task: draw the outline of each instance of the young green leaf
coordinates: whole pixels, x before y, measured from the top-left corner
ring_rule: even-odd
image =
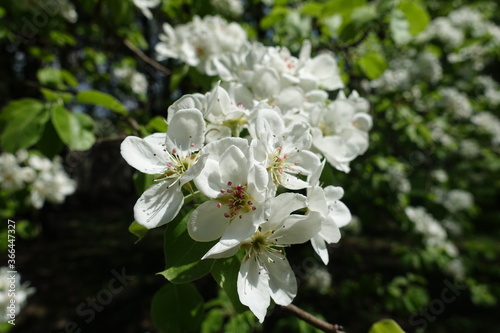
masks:
[[[76,100],[77,103],[97,105],[102,106],[122,115],[128,115],[128,111],[125,106],[121,103],[115,98],[109,94],[94,90],[88,90],[77,93]]]
[[[70,112],[60,105],[54,105],[52,108],[52,122],[61,139],[70,149],[83,151],[88,149],[95,143],[95,137],[93,133],[93,119],[89,116],[85,114],[75,114]]]
[[[153,298],[151,308],[151,313],[152,319],[156,327],[164,333],[177,333],[194,332],[198,331],[203,315],[203,300],[193,284],[184,284],[180,285],[170,284],[166,284],[157,292]]]
[[[240,261],[234,256],[229,258],[221,259],[216,260],[216,261],[212,268],[211,273],[214,278],[220,286],[224,290],[231,301],[234,308],[237,313],[241,313],[249,309],[240,302],[237,290],[237,282],[238,274],[240,267]]]
[[[157,273],[162,275],[171,282],[176,283],[185,283],[190,282],[202,277],[210,272],[215,261],[214,259],[209,259],[201,260],[202,256],[217,242],[195,242],[189,235],[187,229],[187,222],[192,211],[188,211],[185,207],[174,220],[167,224],[165,229],[164,244],[164,250],[166,262],[166,268],[163,272]]]
[[[12,102],[3,109],[0,115],[0,119],[3,129],[0,140],[2,149],[8,152],[14,152],[20,149],[27,148],[37,143],[42,135],[45,125],[49,118],[50,114],[43,104],[39,101],[34,99],[24,99]]]
[[[404,332],[401,328],[394,320],[390,319],[386,319],[376,322],[378,323],[373,324],[369,331],[369,333],[404,333]]]

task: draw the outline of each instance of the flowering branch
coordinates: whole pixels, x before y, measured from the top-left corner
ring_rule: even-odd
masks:
[[[315,327],[325,332],[332,333],[344,333],[342,326],[337,325],[326,322],[320,319],[300,308],[292,304],[286,306],[282,306],[285,310],[289,311],[297,317],[305,321]]]

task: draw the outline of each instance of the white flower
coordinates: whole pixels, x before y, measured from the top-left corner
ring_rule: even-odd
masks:
[[[451,112],[455,117],[464,119],[469,118],[472,114],[472,107],[469,100],[465,94],[461,93],[455,88],[446,87],[438,90],[443,99],[442,101],[445,108]]]
[[[134,5],[136,5],[142,12],[147,18],[151,20],[153,18],[150,9],[151,8],[157,7],[161,2],[161,0],[133,0]]]
[[[311,112],[310,117],[313,139],[313,145],[327,160],[330,164],[339,170],[346,172],[350,171],[349,164],[354,158],[364,153],[368,147],[368,132],[371,128],[372,124],[372,120],[370,115],[364,112],[357,112],[356,106],[359,102],[355,99],[360,98],[356,92],[356,98],[351,98],[347,99],[342,91],[336,100],[325,106],[317,106]]]
[[[311,240],[312,247],[326,265],[329,261],[329,257],[327,248],[327,244],[336,243],[340,240],[341,236],[339,228],[346,226],[351,220],[351,213],[345,204],[339,200],[343,197],[344,192],[342,188],[330,185],[324,188],[319,185],[319,179],[325,163],[323,162],[322,166],[315,171],[310,180],[313,187],[307,190],[308,207],[309,211],[320,213],[321,227],[319,233],[314,236]]]
[[[462,210],[468,209],[473,206],[474,202],[474,197],[470,192],[458,189],[454,189],[447,192],[442,203],[445,208],[452,213]]]
[[[492,145],[500,145],[500,120],[496,116],[489,112],[481,112],[471,117],[471,121],[478,126],[485,132],[492,136]]]
[[[19,165],[15,156],[15,155],[8,153],[3,152],[0,156],[0,188],[7,190],[18,190],[24,188],[24,182],[25,178],[23,175],[22,169]]]
[[[161,59],[171,58],[175,58],[185,62],[191,66],[195,66],[202,72],[208,75],[213,75],[217,74],[216,66],[217,60],[225,55],[223,54],[230,54],[239,50],[241,46],[248,42],[246,33],[240,25],[234,22],[230,23],[218,16],[206,16],[202,18],[195,16],[192,22],[183,25],[179,25],[174,28],[165,22],[163,27],[165,33],[159,36],[161,42],[156,45],[156,49]]]
[[[198,189],[211,199],[198,206],[191,215],[188,222],[188,231],[193,240],[202,242],[215,240],[221,238],[219,242],[211,251],[216,252],[222,252],[252,235],[260,224],[264,221],[265,204],[268,193],[268,176],[264,167],[255,163],[250,155],[248,141],[238,138],[226,138],[207,145],[205,151],[209,156],[203,170],[194,181]]]
[[[52,203],[58,204],[64,201],[65,197],[73,193],[76,189],[76,182],[70,178],[62,169],[62,166],[58,163],[54,163],[55,167],[50,171],[43,171],[37,175],[32,185],[29,199],[31,203],[35,208],[40,209],[46,200]]]
[[[313,153],[307,149],[311,148],[312,137],[309,132],[309,127],[306,123],[300,122],[295,122],[286,127],[285,126],[282,116],[274,110],[268,109],[261,109],[256,112],[254,121],[251,125],[251,133],[257,140],[255,146],[255,158],[259,161],[261,161],[268,171],[272,181],[276,186],[280,185],[286,188],[294,190],[302,189],[309,186],[308,182],[302,179],[300,179],[308,176],[321,165],[319,158]]]
[[[147,174],[158,174],[157,183],[148,188],[141,196],[134,207],[134,215],[137,222],[148,228],[154,228],[171,221],[178,213],[184,201],[184,196],[182,192],[182,186],[190,181],[200,173],[206,159],[200,152],[204,141],[205,126],[201,112],[196,109],[179,110],[172,118],[169,124],[169,129],[166,134],[158,133],[149,136],[143,139],[131,136],[127,137],[121,144],[121,154],[128,164],[140,171]]]
[[[226,248],[224,252],[215,252],[211,250],[203,258],[219,258],[234,255],[241,247],[247,251],[242,261],[238,277],[238,294],[242,304],[247,305],[259,320],[263,322],[271,297],[277,304],[286,305],[291,303],[297,292],[297,285],[295,277],[282,249],[293,244],[298,244],[306,242],[319,232],[320,226],[319,214],[314,212],[307,215],[296,215],[291,213],[306,207],[306,199],[303,195],[294,193],[284,193],[270,200],[270,207],[266,214],[266,221],[259,226],[250,236]]]
[[[259,320],[263,322],[271,297],[278,305],[289,305],[293,300],[297,291],[297,283],[293,272],[282,249],[291,245],[306,242],[319,232],[320,224],[318,214],[313,212],[308,215],[291,215],[292,212],[305,206],[305,199],[301,194],[285,193],[272,199],[270,211],[267,222],[261,225],[254,235],[242,243],[241,247],[247,251],[240,268],[237,285],[239,297],[242,304],[247,305]]]

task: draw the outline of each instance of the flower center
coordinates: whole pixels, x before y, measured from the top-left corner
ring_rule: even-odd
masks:
[[[194,164],[196,163],[199,158],[199,154],[197,152],[189,153],[186,155],[179,155],[177,149],[174,148],[171,153],[166,153],[170,156],[170,161],[166,163],[167,170],[159,177],[155,180],[177,179],[183,176],[186,171]]]
[[[282,177],[285,172],[290,170],[293,165],[298,165],[298,162],[291,163],[286,161],[289,156],[288,154],[282,154],[282,147],[278,147],[274,152],[269,155],[270,165],[266,170],[271,173],[273,181],[276,185],[282,184]]]
[[[233,186],[233,182],[227,182],[228,189],[220,189],[221,195],[215,199],[218,201],[217,205],[218,209],[224,206],[228,209],[224,214],[224,217],[230,219],[230,221],[237,217],[240,219],[242,218],[242,214],[247,213],[251,211],[255,211],[256,207],[254,206],[253,199],[247,192],[247,184]]]

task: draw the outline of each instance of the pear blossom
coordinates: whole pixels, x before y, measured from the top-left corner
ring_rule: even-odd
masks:
[[[263,322],[271,297],[276,304],[287,305],[291,303],[297,292],[297,283],[293,272],[282,249],[293,244],[305,243],[318,233],[320,226],[319,214],[314,212],[307,215],[291,214],[306,207],[306,197],[296,193],[284,193],[270,200],[270,206],[264,223],[249,237],[229,248],[223,253],[216,253],[211,250],[205,257],[212,258],[228,257],[234,254],[241,248],[245,249],[246,253],[242,261],[238,275],[237,287],[240,300],[242,304],[247,305],[259,320]]]
[[[198,189],[210,199],[196,208],[191,215],[188,221],[188,233],[194,240],[203,242],[215,240],[220,238],[218,245],[221,251],[234,246],[253,234],[260,224],[264,222],[266,206],[266,200],[269,194],[268,177],[265,168],[254,161],[250,154],[250,148],[246,139],[234,138],[225,138],[206,146],[207,159],[204,168],[194,181]]]
[[[343,92],[340,92],[336,100],[325,106],[318,105],[313,108],[310,115],[310,122],[312,127],[313,145],[327,160],[330,164],[339,170],[346,172],[350,171],[349,164],[354,158],[364,153],[368,147],[368,133],[372,126],[372,118],[366,111],[366,107],[361,105],[358,99],[362,98],[356,93],[350,94],[354,96],[347,99]]]
[[[204,118],[207,122],[206,135],[206,142],[212,142],[222,138],[233,136],[239,136],[239,133],[246,127],[250,111],[253,106],[253,100],[249,91],[244,87],[239,87],[229,86],[230,92],[221,86],[219,81],[212,90],[204,95],[198,93],[185,95],[168,108],[168,119],[171,119],[176,112],[185,108],[198,108],[203,114]]]
[[[185,62],[191,66],[195,66],[202,72],[208,75],[213,75],[217,74],[215,62],[224,54],[229,54],[238,51],[241,46],[248,42],[246,33],[240,25],[236,23],[229,23],[219,16],[206,16],[202,18],[195,16],[192,22],[183,25],[179,25],[174,28],[167,23],[163,24],[164,34],[159,35],[160,41],[155,48],[159,56],[159,59],[174,58]]]
[[[268,171],[272,182],[277,186],[281,185],[286,188],[294,190],[302,189],[309,186],[308,182],[300,179],[308,176],[321,165],[319,157],[312,152],[308,150],[311,146],[312,142],[312,137],[310,133],[308,124],[301,122],[293,123],[286,127],[283,118],[277,111],[265,108],[257,111],[254,122],[252,123],[251,132],[257,140],[255,146],[255,156],[258,161],[261,161]]]
[[[325,164],[324,160],[322,164],[310,177],[310,182],[313,186],[307,190],[308,210],[319,213],[321,217],[321,227],[319,232],[311,238],[311,245],[315,251],[326,265],[329,261],[329,257],[327,248],[327,244],[337,243],[341,237],[339,228],[346,226],[350,222],[352,217],[348,208],[340,199],[343,197],[344,191],[341,187],[330,185],[324,188],[319,185],[319,178]]]
[[[169,124],[169,129],[167,133],[155,133],[143,139],[132,136],[127,137],[121,144],[121,155],[131,166],[140,171],[147,174],[159,175],[155,184],[148,188],[141,196],[134,207],[134,217],[139,224],[151,229],[169,222],[177,215],[184,201],[184,196],[182,192],[182,186],[195,178],[201,171],[207,156],[203,156],[200,151],[204,142],[205,124],[201,112],[196,109],[185,109],[177,112],[172,118]]]

